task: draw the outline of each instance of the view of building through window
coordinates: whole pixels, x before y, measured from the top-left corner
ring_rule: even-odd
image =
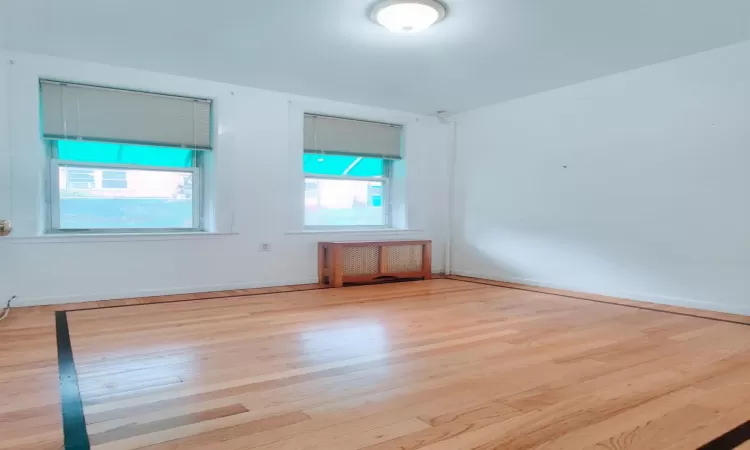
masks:
[[[59,167],[59,195],[60,227],[64,229],[119,228],[193,228],[192,173],[131,170],[113,171],[98,169],[86,169],[71,167]],[[83,177],[92,181],[83,182],[77,180]]]
[[[384,215],[382,201],[383,182],[377,182],[354,180],[313,179],[307,178],[305,184],[305,203],[306,225],[311,226],[384,225]]]
[[[193,191],[194,176],[198,168],[194,166],[193,150],[72,141],[56,141],[53,150],[56,157],[52,161],[57,167],[57,189],[53,196],[57,213],[53,220],[53,229],[191,229],[197,227],[195,209],[199,205]]]
[[[387,192],[388,180],[387,175],[390,171],[390,161],[374,158],[306,153],[304,157],[305,185],[305,226],[311,227],[342,226],[388,226],[388,216],[384,199]]]

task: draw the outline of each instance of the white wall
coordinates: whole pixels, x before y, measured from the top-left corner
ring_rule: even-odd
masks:
[[[219,83],[43,56],[0,51],[0,60],[9,67],[7,84],[0,78],[0,101],[7,93],[7,104],[0,102],[0,109],[6,108],[10,118],[9,149],[0,145],[0,163],[10,155],[12,215],[17,228],[11,238],[3,238],[0,248],[4,269],[0,271],[0,295],[17,294],[19,306],[112,298],[314,282],[317,276],[316,242],[323,240],[376,239],[433,239],[433,271],[443,270],[442,256],[447,233],[446,187],[447,160],[452,130],[433,118]],[[39,131],[38,81],[39,77],[204,97],[215,99],[215,119],[217,123],[215,204],[216,235],[180,237],[42,237],[44,226],[45,153]],[[303,184],[302,179],[302,112],[306,110],[405,124],[405,190],[409,231],[310,234],[302,233]],[[259,252],[260,243],[271,243],[272,252]],[[7,177],[0,166],[0,182]]]
[[[465,113],[459,116],[457,174],[453,231],[452,272],[483,277],[723,311],[750,314],[750,42],[744,43]]]
[[[8,149],[9,140],[8,129],[7,93],[8,73],[9,64],[0,58],[0,219],[8,219],[4,216],[10,213],[10,172],[8,168],[10,164],[10,157]]]
[[[10,199],[10,172],[9,168],[10,162],[8,147],[9,138],[8,133],[8,121],[6,104],[8,76],[7,78],[9,64],[0,57],[0,219],[10,219],[10,212],[11,208]],[[0,303],[6,300],[12,293],[10,283],[10,274],[8,269],[0,268]],[[6,255],[10,254],[9,245],[4,238],[0,238],[0,261],[4,260]],[[7,261],[2,267],[8,267]]]
[[[447,222],[447,162],[452,129],[431,118],[194,79],[0,50],[0,215],[11,208],[16,230],[12,238],[0,238],[0,297],[18,294],[18,305],[27,305],[311,282],[316,280],[316,242],[320,240],[433,238],[433,270],[442,271]],[[750,43],[744,43],[458,115],[459,130],[452,260],[452,272],[686,306],[750,314],[750,176]],[[219,134],[216,149],[217,234],[198,237],[120,237],[59,238],[43,236],[45,157],[39,134],[37,80],[43,77],[215,98]],[[301,135],[303,110],[403,123],[406,130],[406,189],[410,232],[307,234],[302,233]],[[263,242],[271,243],[272,252],[258,252]]]

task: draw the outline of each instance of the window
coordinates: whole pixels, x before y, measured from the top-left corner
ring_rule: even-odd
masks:
[[[127,189],[128,185],[127,174],[125,171],[120,171],[108,170],[102,172],[102,188],[109,189]]]
[[[309,227],[332,226],[386,226],[390,224],[388,208],[384,207],[383,193],[388,191],[391,161],[374,158],[334,155],[304,154],[305,185],[305,225]]]
[[[43,131],[48,149],[50,165],[49,200],[49,230],[53,232],[77,231],[87,232],[191,231],[204,229],[202,196],[203,162],[210,153],[210,102],[186,98],[41,81]]]
[[[75,230],[97,230],[200,229],[200,196],[193,196],[193,188],[200,178],[200,162],[201,152],[193,150],[60,140],[49,142],[51,157],[51,229],[56,231]]]
[[[305,177],[305,227],[313,228],[336,227],[391,227],[390,192],[393,161],[401,158],[401,126],[327,117],[305,115],[305,151],[303,157],[303,166]]]
[[[94,188],[95,184],[95,178],[94,171],[90,169],[80,169],[70,168],[67,173],[66,180],[66,188],[69,190],[85,190]]]

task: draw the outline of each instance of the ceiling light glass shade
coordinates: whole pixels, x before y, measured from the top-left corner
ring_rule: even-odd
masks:
[[[386,28],[391,31],[398,32],[416,32],[423,31],[444,18],[446,11],[444,6],[436,0],[387,0],[381,2],[374,7],[371,14],[372,19]]]

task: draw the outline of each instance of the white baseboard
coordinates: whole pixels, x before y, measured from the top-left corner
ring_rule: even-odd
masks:
[[[585,293],[615,297],[627,299],[635,301],[655,303],[664,305],[682,307],[750,316],[750,307],[746,307],[691,299],[653,294],[626,291],[620,292],[595,292],[582,286],[562,284],[540,280],[516,277],[500,277],[496,275],[472,271],[456,270],[452,270],[452,275],[457,275],[513,283]]]
[[[146,289],[126,291],[102,292],[44,297],[19,297],[15,303],[15,307],[50,305],[130,298],[221,291],[228,290],[283,286],[316,283],[318,278],[311,277],[292,280],[276,280],[253,282],[243,282],[224,284],[188,286],[159,289]],[[516,277],[500,277],[496,275],[476,271],[452,270],[452,274],[456,275],[542,287],[623,298],[644,302],[744,315],[750,315],[750,307],[745,307],[712,302],[653,294],[648,294],[633,292],[596,292],[581,286],[556,283],[540,280]]]
[[[303,284],[318,283],[317,277],[309,277],[291,280],[277,280],[253,282],[244,282],[210,285],[185,286],[160,289],[148,289],[85,293],[58,296],[38,297],[25,297],[21,295],[14,303],[14,307],[53,305],[130,298],[209,292],[268,287],[286,286]],[[442,267],[433,267],[433,273],[442,273]]]
[[[247,289],[317,283],[317,278],[302,278],[295,280],[277,280],[254,282],[243,282],[215,285],[208,285],[188,286],[158,289],[146,289],[125,291],[103,292],[88,293],[84,294],[47,297],[27,297],[19,296],[13,307],[20,307],[65,304],[128,298],[210,292],[240,289]]]

